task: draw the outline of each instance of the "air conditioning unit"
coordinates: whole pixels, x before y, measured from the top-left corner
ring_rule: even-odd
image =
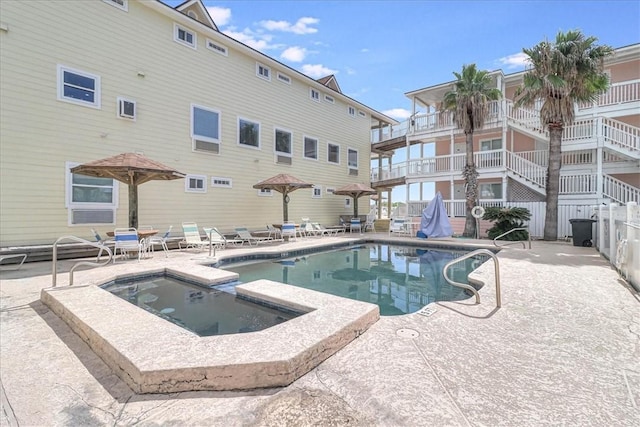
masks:
[[[277,155],[276,158],[276,163],[278,164],[282,164],[291,165],[292,163],[292,158],[288,156]]]
[[[215,154],[219,154],[220,143],[217,143],[199,140],[194,140],[194,150],[197,151],[202,151],[211,153]]]
[[[122,99],[118,99],[118,116],[122,118],[132,119],[136,119],[136,104],[134,101]]]
[[[356,169],[349,169],[349,175],[352,176],[358,176],[358,170]]]

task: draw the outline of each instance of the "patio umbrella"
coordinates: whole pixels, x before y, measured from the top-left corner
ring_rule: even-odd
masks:
[[[354,205],[354,217],[358,217],[358,198],[363,196],[377,194],[376,190],[364,184],[358,183],[354,183],[342,187],[334,191],[334,195],[346,195],[352,197],[354,200],[353,207]]]
[[[283,220],[288,222],[288,213],[289,193],[301,188],[312,188],[313,184],[305,182],[291,175],[285,174],[279,174],[254,185],[253,188],[258,189],[267,189],[274,190],[282,194],[283,198]]]
[[[170,180],[183,178],[186,176],[170,167],[147,158],[142,155],[134,153],[123,153],[115,156],[82,164],[71,169],[71,173],[104,178],[112,178],[124,183],[128,184],[129,216],[129,227],[138,228],[138,195],[137,186],[152,180]]]

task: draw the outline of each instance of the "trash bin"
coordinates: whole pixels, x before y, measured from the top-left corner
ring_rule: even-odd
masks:
[[[597,221],[591,219],[569,219],[572,226],[573,246],[577,246],[592,247],[592,224]]]

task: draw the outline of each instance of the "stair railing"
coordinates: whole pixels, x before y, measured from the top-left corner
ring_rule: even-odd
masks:
[[[498,236],[493,239],[494,245],[497,247],[502,247],[515,244],[522,243],[524,249],[526,249],[525,241],[521,240],[515,241],[508,241],[501,245],[498,245],[498,240],[503,237],[513,232],[518,231],[527,231],[527,237],[529,249],[531,249],[531,238],[530,233],[527,227],[520,227],[518,228],[514,228]]]
[[[93,242],[74,236],[64,236],[57,239],[53,246],[52,273],[52,287],[56,287],[57,281],[57,251],[58,243],[67,240],[69,240],[89,245],[102,250],[106,250],[109,256],[106,262],[102,263],[101,262],[81,261],[74,264],[69,271],[69,286],[73,285],[73,274],[76,269],[81,266],[94,266],[92,267],[104,266],[108,264],[112,261],[113,255],[110,249],[104,244],[97,242]]]
[[[474,294],[476,299],[476,304],[480,304],[480,297],[477,291],[473,286],[452,280],[448,275],[448,269],[453,265],[459,262],[480,254],[489,255],[494,260],[496,294],[496,306],[501,308],[501,295],[500,284],[499,263],[496,255],[488,249],[478,249],[474,251],[461,256],[448,262],[443,268],[443,275],[445,279],[449,284],[463,289],[468,290]]]

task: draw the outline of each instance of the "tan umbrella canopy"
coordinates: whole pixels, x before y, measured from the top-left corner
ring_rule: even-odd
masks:
[[[128,184],[129,198],[129,227],[138,228],[138,197],[137,186],[152,180],[170,180],[184,178],[185,175],[164,164],[149,159],[142,155],[134,153],[123,153],[115,156],[82,164],[71,169],[71,173],[89,176],[105,178],[112,178],[124,183]]]
[[[253,188],[258,189],[268,189],[277,191],[283,195],[283,220],[288,222],[288,208],[289,198],[288,194],[300,188],[310,188],[314,185],[306,182],[305,182],[291,175],[285,174],[279,174],[254,185]]]
[[[368,195],[372,195],[377,194],[376,190],[364,184],[360,183],[352,183],[337,189],[334,192],[335,195],[346,195],[352,197],[354,200],[353,207],[354,205],[354,217],[358,217],[358,198]]]

